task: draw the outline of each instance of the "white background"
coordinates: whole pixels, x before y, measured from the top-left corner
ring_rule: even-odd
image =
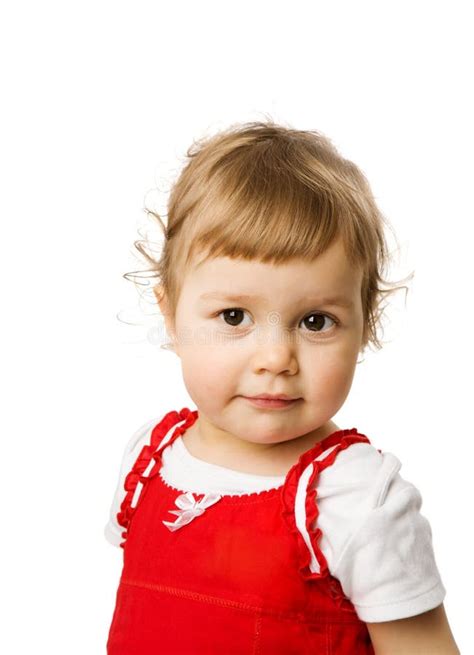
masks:
[[[473,174],[472,29],[468,2],[218,2],[28,1],[4,2],[0,18],[1,77],[1,148],[2,379],[2,537],[1,576],[3,653],[104,653],[123,553],[106,543],[103,534],[125,444],[136,427],[162,412],[190,405],[175,354],[161,349],[151,336],[160,320],[146,290],[123,279],[123,273],[148,267],[133,256],[133,244],[143,226],[151,227],[142,209],[159,187],[158,202],[166,202],[166,186],[181,167],[192,140],[234,122],[263,119],[265,114],[299,128],[320,130],[366,173],[381,208],[395,229],[401,247],[392,280],[416,271],[405,305],[403,291],[392,308],[385,336],[390,342],[358,366],[351,394],[335,420],[339,426],[358,428],[382,449],[395,453],[403,463],[401,475],[416,484],[423,495],[423,514],[430,520],[437,561],[447,592],[444,606],[461,652],[472,652],[472,546],[468,516],[472,514],[472,281]]]

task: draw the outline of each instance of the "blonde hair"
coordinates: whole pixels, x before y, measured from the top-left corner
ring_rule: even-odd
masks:
[[[401,288],[384,280],[383,275],[390,261],[383,227],[390,227],[377,206],[366,178],[354,163],[342,157],[328,138],[314,130],[298,130],[269,120],[234,124],[214,135],[195,140],[186,153],[188,159],[170,192],[166,226],[156,211],[146,208],[146,212],[159,222],[164,234],[164,242],[160,258],[155,258],[148,250],[146,241],[135,241],[135,247],[153,267],[145,272],[158,280],[161,295],[166,297],[170,315],[174,318],[183,278],[189,264],[198,253],[204,254],[201,261],[220,256],[278,264],[297,257],[310,262],[326,250],[336,238],[341,237],[351,265],[363,271],[361,294],[364,320],[364,346],[371,342],[377,349],[383,346],[378,336],[383,310],[381,298]],[[382,283],[392,288],[382,289]]]

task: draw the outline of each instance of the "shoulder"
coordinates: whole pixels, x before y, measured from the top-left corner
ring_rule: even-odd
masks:
[[[313,484],[316,488],[316,501],[318,513],[318,527],[322,530],[321,547],[326,557],[329,569],[333,574],[349,541],[372,510],[385,502],[388,492],[412,485],[400,476],[401,461],[391,453],[383,453],[370,443],[363,442],[353,444],[337,452],[336,457],[329,466],[324,466],[324,459]]]
[[[391,452],[382,452],[370,443],[362,442],[352,444],[339,452],[331,465],[322,469],[319,473],[318,480],[318,490],[322,491],[324,496],[330,496],[335,487],[346,496],[346,501],[351,502],[366,510],[383,504],[389,489],[395,485],[398,489],[412,484],[404,479],[399,475],[402,464],[399,458]]]
[[[356,443],[339,452],[331,466],[322,470],[319,476],[317,498],[320,526],[325,539],[320,542],[325,545],[329,568],[333,576],[338,578],[347,597],[351,599],[360,618],[366,622],[390,621],[416,615],[434,608],[442,602],[446,593],[437,567],[432,545],[432,533],[429,521],[421,512],[422,496],[415,484],[400,475],[401,462],[393,453],[380,451],[369,443]]]
[[[135,430],[129,439],[123,451],[117,483],[110,508],[109,517],[104,529],[105,538],[113,545],[119,546],[122,540],[122,530],[117,521],[117,515],[120,510],[120,506],[126,493],[124,486],[126,476],[132,468],[144,446],[150,443],[153,430],[168,414],[163,414],[150,419]]]

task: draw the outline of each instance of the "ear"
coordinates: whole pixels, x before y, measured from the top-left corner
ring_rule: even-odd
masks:
[[[155,296],[157,302],[160,307],[160,310],[162,310],[162,303],[166,301],[164,290],[162,284],[158,284],[153,287],[153,292]]]
[[[359,357],[363,356],[366,348],[368,344],[368,330],[367,325],[364,325],[364,326],[358,353]],[[362,363],[363,359],[359,360],[361,361],[357,361],[357,364]]]
[[[160,283],[153,288],[153,292],[165,321],[166,330],[171,339],[172,343],[171,349],[178,354],[175,336],[175,329],[173,317],[171,315],[168,299],[162,285]]]

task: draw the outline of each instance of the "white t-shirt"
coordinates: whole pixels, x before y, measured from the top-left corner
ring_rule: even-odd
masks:
[[[446,594],[434,556],[430,523],[420,512],[422,497],[417,488],[398,474],[402,463],[390,452],[379,453],[372,444],[356,443],[338,453],[334,463],[321,471],[317,479],[318,526],[322,532],[319,545],[326,559],[330,573],[339,580],[344,592],[353,604],[359,618],[366,622],[380,622],[415,616],[442,604]],[[179,435],[172,444],[163,450],[161,476],[165,483],[183,492],[240,495],[276,488],[283,484],[286,476],[266,476],[243,473],[203,461],[190,454]],[[105,531],[107,541],[118,546],[122,541],[122,529],[115,519],[125,494],[124,481],[144,445],[149,443],[152,429],[162,420],[161,416],[146,423],[135,432],[125,450],[118,482]],[[319,573],[319,565],[314,555],[305,526],[305,491],[311,470],[311,464],[301,476],[295,504],[296,523],[311,553],[311,570]],[[174,432],[175,424],[160,443],[166,443]],[[321,454],[320,459],[326,456],[332,448]]]

